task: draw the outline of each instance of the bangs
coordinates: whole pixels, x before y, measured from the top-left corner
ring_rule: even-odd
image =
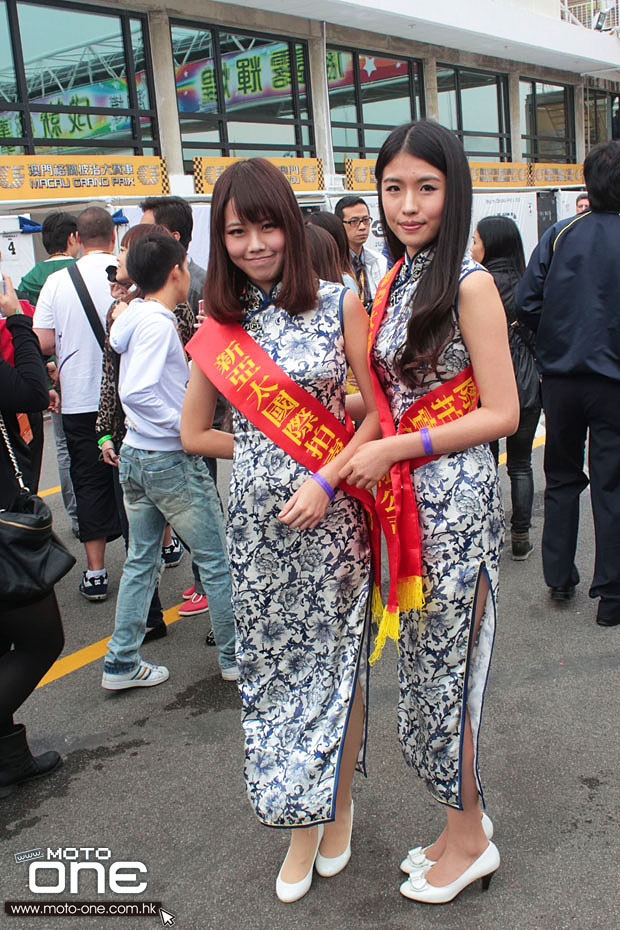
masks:
[[[280,171],[269,163],[259,159],[251,161],[240,162],[228,169],[231,173],[227,199],[232,204],[239,219],[249,223],[259,223],[268,220],[278,227],[286,227],[290,221],[291,209],[294,213],[299,209],[288,181]]]

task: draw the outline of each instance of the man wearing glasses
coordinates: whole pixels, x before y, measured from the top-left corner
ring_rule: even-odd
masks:
[[[347,236],[351,255],[351,263],[357,279],[360,297],[369,313],[371,309],[377,286],[387,271],[387,260],[383,255],[365,246],[370,231],[371,219],[367,204],[360,196],[348,195],[341,198],[335,206],[335,213],[343,222]]]

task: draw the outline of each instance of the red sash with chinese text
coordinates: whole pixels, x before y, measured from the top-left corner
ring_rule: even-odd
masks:
[[[387,474],[379,480],[376,490],[376,511],[387,542],[390,582],[388,596],[370,662],[374,662],[379,658],[387,637],[399,641],[399,609],[420,611],[424,605],[421,564],[421,549],[417,509],[411,477],[411,470],[439,457],[430,456],[395,463]],[[390,407],[372,363],[372,350],[377,333],[385,313],[392,284],[404,260],[400,259],[380,282],[374,300],[370,323],[368,357],[373,389],[384,437],[419,431],[424,426],[431,427],[452,422],[475,408],[479,399],[471,365],[451,379],[419,399],[406,410],[396,431]]]
[[[251,423],[295,460],[311,472],[315,472],[335,458],[349,442],[355,431],[348,415],[344,425],[316,398],[290,378],[239,323],[221,324],[208,317],[186,346],[186,350],[210,381]],[[373,612],[377,612],[380,620],[380,527],[375,515],[375,500],[370,492],[341,482],[338,487],[361,502],[368,515],[374,569]]]

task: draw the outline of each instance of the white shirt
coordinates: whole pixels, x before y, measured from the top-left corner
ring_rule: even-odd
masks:
[[[180,439],[180,419],[189,373],[185,353],[178,333],[174,313],[155,300],[134,299],[129,306],[114,322],[110,331],[110,343],[113,349],[120,354],[119,394],[125,415],[127,431],[123,442],[132,447],[152,451],[170,451],[183,449]]]
[[[102,353],[67,269],[61,269],[48,277],[41,290],[37,303],[33,321],[34,328],[55,330],[57,364],[59,372],[63,413],[70,414],[98,411],[99,405],[102,364]],[[110,264],[116,264],[116,259],[111,253],[93,252],[81,257],[77,263],[105,331],[106,315],[112,301],[109,282],[105,270]]]

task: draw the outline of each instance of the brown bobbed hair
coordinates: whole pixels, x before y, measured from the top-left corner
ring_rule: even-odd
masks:
[[[339,264],[342,274],[348,274],[354,278],[355,276],[351,263],[349,246],[346,231],[341,218],[335,214],[324,211],[318,211],[310,214],[305,217],[306,227],[310,224],[325,229],[335,240],[339,256]]]
[[[168,235],[172,235],[168,228],[160,224],[138,224],[129,228],[121,240],[121,247],[128,249],[132,244],[136,242],[144,236],[155,233]]]
[[[337,247],[334,239],[325,229],[308,223],[305,228],[313,269],[321,280],[342,284],[342,275],[339,265],[339,259]]]
[[[223,323],[240,321],[243,315],[242,295],[248,284],[248,277],[230,260],[225,243],[225,208],[231,201],[241,222],[258,223],[268,220],[284,232],[283,266],[281,273],[281,290],[274,303],[292,315],[305,312],[317,305],[317,278],[313,269],[306,239],[302,215],[290,185],[280,170],[263,158],[253,158],[231,164],[217,180],[213,191],[210,222],[210,254],[203,295],[206,314]]]

